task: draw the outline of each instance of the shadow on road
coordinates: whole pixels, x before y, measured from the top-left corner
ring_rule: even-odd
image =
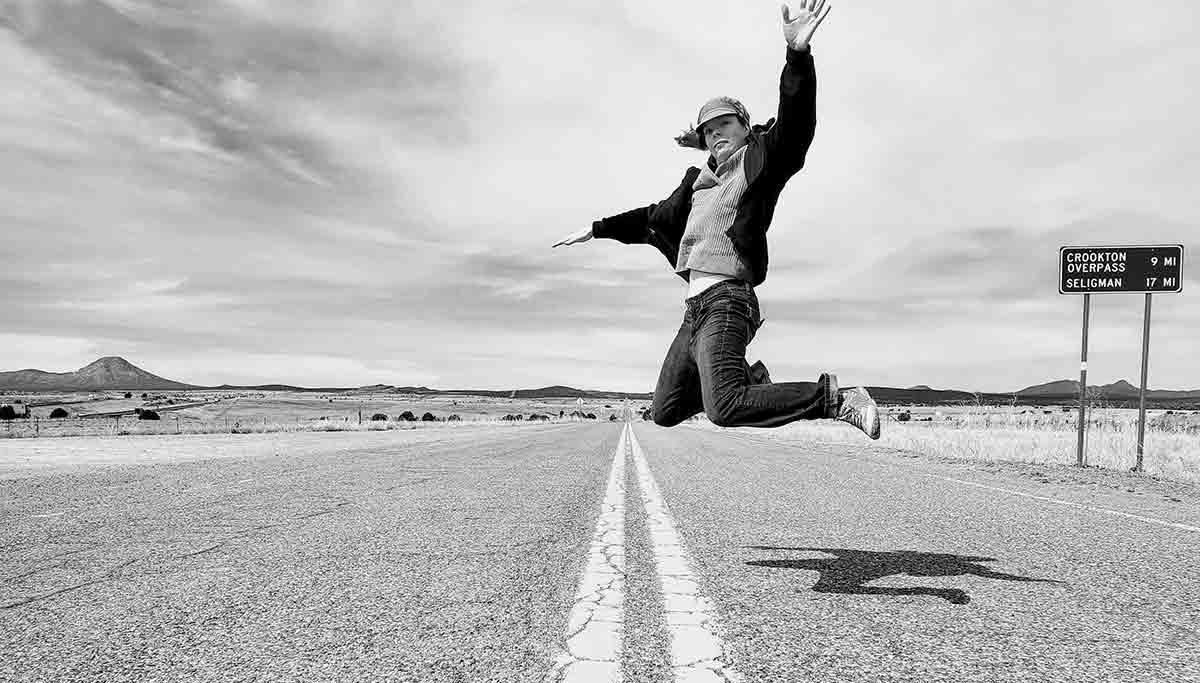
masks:
[[[1056,580],[1032,578],[995,571],[979,563],[997,561],[993,558],[919,552],[906,550],[886,552],[826,548],[749,546],[758,550],[820,552],[836,556],[832,558],[778,559],[749,561],[746,565],[787,569],[801,569],[820,572],[820,577],[811,590],[815,592],[869,595],[926,595],[943,598],[953,604],[967,604],[971,599],[964,590],[952,588],[866,586],[870,582],[887,576],[904,574],[921,577],[969,575],[1008,581],[1062,583]]]

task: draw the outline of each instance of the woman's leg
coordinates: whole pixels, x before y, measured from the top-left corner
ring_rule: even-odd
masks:
[[[798,420],[836,417],[837,401],[836,380],[825,374],[816,382],[789,382],[753,385],[747,375],[745,359],[746,347],[752,340],[760,319],[757,300],[750,287],[731,285],[714,292],[698,309],[699,324],[693,342],[693,353],[698,371],[704,410],[711,421],[718,426],[743,426],[774,427]]]
[[[692,332],[691,314],[687,314],[680,328],[668,351],[662,366],[654,394],[652,408],[653,421],[660,426],[669,427],[677,425],[690,417],[703,411],[699,371],[689,349]]]

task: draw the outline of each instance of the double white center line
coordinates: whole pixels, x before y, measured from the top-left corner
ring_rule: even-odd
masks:
[[[671,658],[675,681],[724,683],[742,680],[732,667],[721,637],[713,604],[701,594],[699,583],[674,521],[654,479],[630,423],[625,425],[618,443],[601,512],[589,551],[587,565],[570,615],[566,636],[566,652],[560,657],[547,680],[564,683],[588,681],[622,681],[621,661],[625,582],[624,531],[625,458],[632,457],[644,503],[656,570],[662,591],[667,630],[671,639]]]

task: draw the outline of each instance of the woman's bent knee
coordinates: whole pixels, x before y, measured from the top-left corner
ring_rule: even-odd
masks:
[[[713,425],[721,427],[729,427],[736,426],[736,422],[734,413],[730,406],[723,406],[706,409],[706,415]]]
[[[663,427],[672,427],[678,425],[685,419],[677,415],[660,414],[656,411],[653,416],[653,420],[656,425]]]

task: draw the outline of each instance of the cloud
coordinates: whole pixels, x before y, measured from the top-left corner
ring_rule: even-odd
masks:
[[[238,381],[236,375],[297,363],[292,383],[326,383],[340,371],[356,382],[408,383],[405,373],[446,386],[575,383],[604,388],[647,388],[682,315],[683,284],[655,249],[600,240],[552,251],[549,244],[598,218],[663,199],[702,156],[676,147],[670,139],[713,94],[737,95],[759,121],[773,115],[783,52],[777,5],[665,2],[380,3],[229,0],[203,4],[141,0],[0,2],[0,213],[8,232],[0,247],[8,331],[31,344],[53,337],[56,359],[102,349],[112,355],[143,354],[191,381]],[[1063,374],[1077,352],[1079,299],[1057,295],[1057,251],[1065,243],[1188,242],[1200,217],[1194,199],[1200,136],[1191,124],[1200,96],[1180,85],[1200,64],[1188,30],[1192,7],[1174,0],[1132,17],[1073,0],[1030,13],[983,12],[969,7],[837,7],[813,44],[819,83],[817,136],[805,169],[784,188],[771,231],[771,271],[759,294],[769,321],[752,347],[782,377],[806,378],[831,362],[872,382],[955,384],[957,377],[1000,389]],[[1156,369],[1186,385],[1200,386],[1200,370],[1185,345],[1200,329],[1185,295],[1155,297]],[[1140,306],[1135,297],[1095,297],[1098,357],[1137,356]],[[1185,291],[1200,277],[1200,261],[1185,257]]]
[[[134,109],[151,125],[143,143],[152,144],[158,139],[176,147],[227,156],[312,184],[358,181],[354,160],[339,156],[335,139],[326,139],[322,131],[305,125],[309,117],[336,117],[347,98],[369,115],[386,113],[404,120],[405,135],[439,139],[459,113],[465,85],[453,56],[413,50],[403,34],[378,43],[359,40],[317,24],[273,21],[295,12],[243,13],[220,3],[201,8],[129,2],[114,7],[103,2],[49,1],[25,4],[9,24],[25,46],[50,59],[55,67],[122,106]]]

